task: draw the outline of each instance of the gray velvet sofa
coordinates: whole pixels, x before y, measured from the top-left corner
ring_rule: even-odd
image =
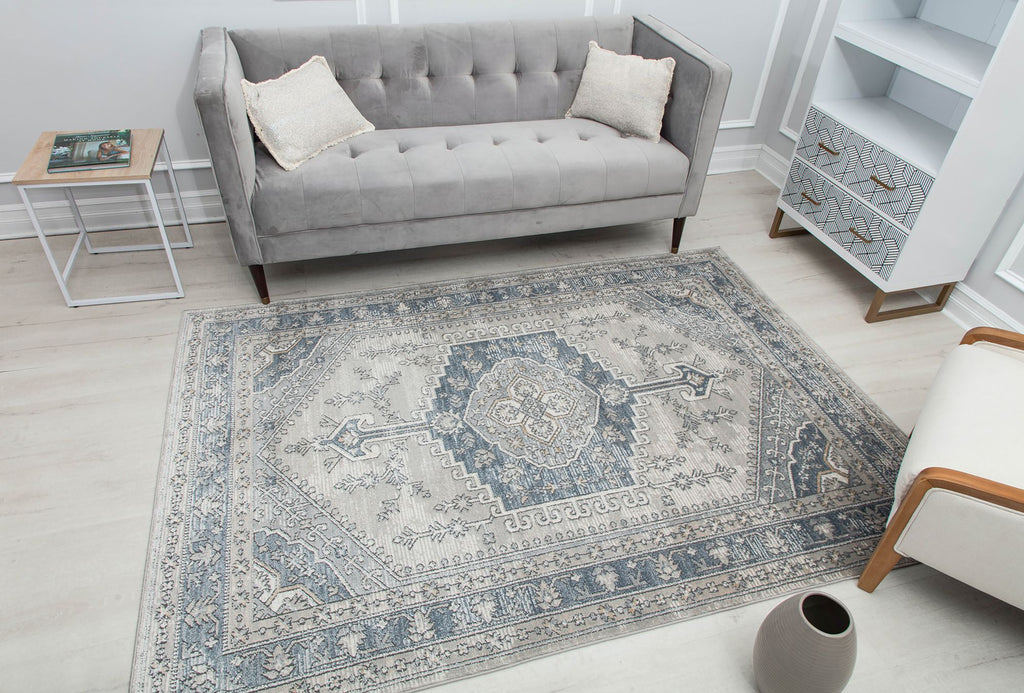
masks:
[[[697,210],[731,75],[730,67],[653,17],[606,16],[537,22],[318,27],[305,29],[244,30],[204,29],[194,92],[238,261],[249,267],[263,302],[269,302],[264,264],[564,231],[674,218],[672,248],[676,251],[685,219]],[[353,104],[378,128],[330,148],[291,172],[282,169],[252,135],[239,80],[265,81],[297,67],[314,55],[324,55]],[[564,117],[579,83],[590,39],[615,52],[653,58],[674,57],[676,65],[660,143],[626,136],[596,121]]]

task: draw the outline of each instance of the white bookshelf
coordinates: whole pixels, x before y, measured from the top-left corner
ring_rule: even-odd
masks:
[[[975,96],[995,49],[990,45],[917,18],[902,18],[844,22],[836,26],[835,37],[881,57],[900,67],[910,70],[955,91],[970,97]]]
[[[889,294],[943,285],[945,297],[966,273],[1024,171],[1024,129],[1018,125],[1024,102],[1018,71],[1024,63],[1024,20],[1015,0],[844,0],[838,11],[788,177],[780,198],[772,235],[778,235],[781,213],[786,213],[874,283],[878,289],[877,305]],[[876,320],[941,309],[944,299],[915,311],[898,311],[867,316]]]
[[[932,176],[936,177],[956,134],[955,131],[887,97],[868,97],[864,98],[821,101],[816,104],[817,108],[884,148],[898,152],[904,158]]]

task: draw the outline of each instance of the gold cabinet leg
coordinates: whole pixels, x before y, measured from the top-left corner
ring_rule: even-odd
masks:
[[[801,227],[796,227],[789,229],[779,229],[784,215],[783,209],[777,209],[769,233],[770,238],[777,238],[807,233],[807,231]]]
[[[882,311],[881,307],[887,297],[899,293],[906,293],[906,291],[887,293],[881,290],[877,290],[874,298],[864,318],[866,322],[871,323],[887,320],[919,315],[941,311],[946,304],[955,286],[955,282],[941,285],[941,289],[935,302],[926,304]]]

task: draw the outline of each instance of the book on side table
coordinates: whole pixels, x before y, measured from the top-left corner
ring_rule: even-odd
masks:
[[[126,167],[130,166],[131,150],[131,129],[121,129],[59,134],[55,136],[47,168],[47,173],[52,173]]]

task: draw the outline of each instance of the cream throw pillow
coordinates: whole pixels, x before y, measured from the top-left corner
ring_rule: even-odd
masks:
[[[620,55],[612,51],[600,48],[596,41],[590,41],[588,55],[575,98],[566,116],[592,119],[613,127],[624,133],[658,141],[675,65],[675,59],[668,57],[658,60],[651,60],[633,55]]]
[[[324,56],[313,56],[307,62],[277,78],[258,83],[241,80],[247,111],[256,133],[278,163],[286,170],[292,170],[329,147],[359,134],[374,130],[374,125],[364,118],[337,82]]]

